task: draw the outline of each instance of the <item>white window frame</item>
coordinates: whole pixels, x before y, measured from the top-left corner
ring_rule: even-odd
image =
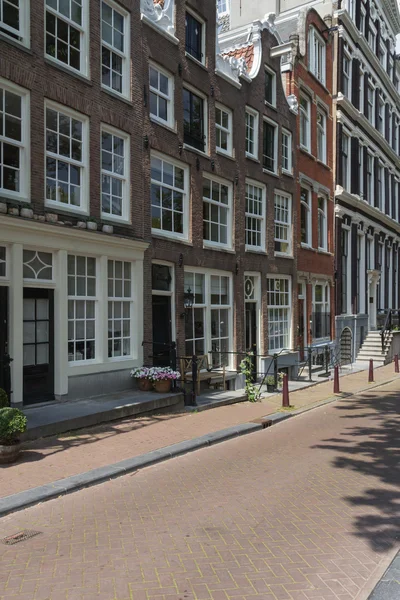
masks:
[[[246,250],[261,252],[265,252],[266,244],[266,186],[260,182],[250,179],[246,179],[245,184],[245,237],[246,241],[245,246]],[[254,212],[250,212],[248,209],[248,186],[261,190],[261,214]],[[259,246],[247,243],[247,232],[254,231],[254,229],[249,228],[250,221],[258,221],[260,224],[260,231],[261,243]]]
[[[217,140],[216,143],[216,152],[224,155],[232,156],[233,150],[233,115],[232,110],[223,105],[219,103],[216,103],[215,109],[223,112],[227,114],[228,118],[228,129],[224,128],[221,124],[217,123],[217,117],[215,112],[216,141],[217,139],[217,130],[226,133],[227,137],[227,150],[217,145]]]
[[[348,47],[344,47],[343,56],[343,85],[342,94],[346,97],[350,99],[350,97],[352,86],[352,61],[350,52]],[[348,69],[345,68],[346,63],[348,65]]]
[[[124,48],[123,52],[103,40],[101,31],[101,46],[103,46],[112,53],[114,53],[122,59],[122,92],[120,92],[107,85],[102,82],[102,51],[101,53],[100,64],[101,74],[101,86],[110,92],[128,99],[131,98],[130,65],[130,13],[112,0],[101,0],[101,28],[102,26],[102,17],[103,3],[107,4],[112,10],[118,13],[123,17],[124,27]],[[109,74],[112,82],[112,68]]]
[[[324,251],[328,251],[328,202],[326,197],[322,194],[318,194],[318,199],[317,197],[318,205],[318,249]],[[323,202],[323,208],[320,208],[320,198]],[[322,233],[320,227],[321,219],[323,224]],[[321,232],[322,236],[323,244],[320,244],[321,238]]]
[[[316,306],[318,305],[322,307],[321,314],[330,314],[330,285],[328,281],[319,280],[312,283],[312,313],[313,315],[317,314]],[[315,294],[317,285],[322,287],[322,301],[317,302],[316,299],[316,294]],[[315,341],[328,340],[331,338],[328,336],[324,336],[326,337],[313,338]]]
[[[89,210],[89,119],[87,116],[77,112],[64,105],[59,104],[46,100],[44,108],[45,110],[44,120],[45,132],[44,138],[45,148],[45,162],[47,157],[73,164],[81,168],[81,203],[80,207],[75,206],[57,201],[47,200],[46,185],[46,162],[45,165],[45,180],[44,184],[45,190],[45,206],[56,208],[60,210],[83,214],[88,214]],[[81,121],[82,125],[82,159],[81,163],[68,158],[61,155],[52,153],[48,154],[46,147],[46,113],[47,109],[53,110],[72,118]]]
[[[309,55],[309,70],[324,86],[326,79],[326,42],[313,26],[310,26],[309,31],[308,45]]]
[[[273,170],[269,169],[264,166],[264,157],[266,156],[264,153],[264,128],[263,131],[263,171],[269,173],[278,174],[278,142],[279,128],[278,123],[265,117],[263,119],[263,129],[265,123],[271,125],[274,129],[274,149],[273,147],[274,156],[268,158],[272,158],[274,167]]]
[[[290,276],[276,274],[278,275],[267,275],[267,293],[268,315],[268,351],[270,352],[277,353],[283,350],[289,350],[292,346],[292,281]],[[278,336],[271,336],[271,316],[272,310],[282,314],[283,310],[287,311],[287,318],[283,321],[277,322],[287,322],[287,344],[286,348],[279,347],[271,344],[271,338],[275,338]],[[269,294],[279,292],[273,285],[274,290],[269,290],[269,281],[274,281],[277,280],[281,281],[283,280],[288,281],[288,303],[286,304],[278,303],[280,304],[272,304],[270,301]]]
[[[133,325],[134,305],[134,295],[133,291],[135,270],[132,262],[113,258],[108,258],[107,263],[107,311],[108,317],[107,340],[107,346],[106,355],[109,362],[118,362],[122,360],[126,360],[133,357],[134,335]],[[121,339],[122,352],[120,356],[109,356],[109,342]],[[130,277],[130,295],[125,295],[124,285],[127,280],[125,277],[125,264],[129,265]],[[122,329],[121,336],[115,336],[114,325],[115,320],[120,320]],[[115,263],[122,263],[122,278],[117,278],[115,274]],[[122,294],[120,295],[115,295],[116,281],[121,281]],[[123,354],[124,339],[129,339],[129,353]],[[125,336],[123,333],[123,323],[129,319],[129,332]],[[123,304],[129,304],[129,317],[124,317],[123,312]],[[115,317],[115,305],[121,304],[121,317]],[[110,263],[113,263],[113,275],[111,278],[109,273]],[[110,282],[112,281],[113,294],[110,294]],[[110,321],[112,321],[112,335],[110,338]],[[112,310],[110,311],[110,305],[112,305]]]
[[[312,192],[310,188],[304,185],[301,185],[300,190],[300,238],[301,246],[309,248],[312,247]],[[301,207],[304,206],[304,210],[306,210],[307,219],[306,226],[306,240],[302,242],[301,235]],[[307,192],[307,201],[302,200],[302,192],[303,190]]]
[[[281,134],[282,148],[282,172],[292,174],[292,133],[287,130],[282,128]]]
[[[287,243],[288,245],[287,251],[278,250],[274,250],[275,256],[281,256],[292,257],[292,239],[293,235],[292,216],[292,195],[277,189],[274,192],[274,221],[275,225],[274,232],[274,242],[280,242]],[[287,201],[287,207],[280,206],[278,209],[277,204],[278,198]],[[286,238],[282,236],[277,236],[277,230],[283,231],[287,230],[287,234]],[[281,218],[281,212],[287,213],[287,220]]]
[[[276,94],[276,82],[277,78],[276,76],[276,72],[264,65],[264,72],[267,73],[272,76],[272,100],[270,103],[265,97],[265,88],[264,91],[264,100],[266,105],[269,106],[276,107],[276,101],[277,103]],[[265,86],[265,80],[264,82],[264,88]]]
[[[3,282],[8,280],[9,278],[9,266],[10,261],[9,248],[5,243],[1,242],[0,245],[0,250],[4,250],[4,258],[0,257],[0,266],[4,265],[4,275],[1,275],[1,271],[0,274],[0,281]]]
[[[102,183],[103,175],[118,179],[122,181],[122,216],[115,215],[104,212],[103,211],[102,199],[101,202],[101,215],[103,219],[119,222],[130,222],[130,138],[129,134],[105,124],[101,124],[101,141],[102,139],[102,133],[104,132],[122,139],[124,143],[124,175],[122,176],[117,173],[103,169],[102,162],[102,140],[100,146],[101,185],[101,194],[102,192]]]
[[[342,179],[343,189],[350,192],[350,183],[351,161],[351,135],[347,130],[343,130],[342,134],[341,145],[341,160],[344,161],[343,144],[345,139],[347,140],[347,144],[346,175],[343,171],[343,167],[344,163],[343,161],[342,168]]]
[[[372,19],[370,19],[369,24],[368,40],[367,41],[370,48],[375,55],[376,49],[376,40],[377,32],[375,27],[373,24]]]
[[[366,199],[368,203],[372,206],[374,206],[375,187],[374,174],[374,166],[375,158],[373,154],[368,151],[367,166],[366,164],[367,174],[367,182]],[[372,167],[371,171],[367,171],[370,165]],[[371,176],[369,180],[368,173],[371,172]]]
[[[379,46],[379,55],[378,59],[385,72],[387,71],[387,51],[386,47],[384,43],[381,38]]]
[[[247,106],[246,105],[245,112],[245,133],[246,147],[247,149],[247,142],[250,138],[247,137],[247,132],[250,128],[246,122],[246,115],[250,116],[254,119],[253,124],[254,124],[253,131],[254,136],[253,143],[254,153],[249,152],[246,150],[246,157],[253,159],[258,160],[259,152],[258,148],[259,128],[259,112]]]
[[[359,179],[359,197],[363,199],[365,199],[364,187],[364,146],[360,142],[359,147],[358,157]]]
[[[206,23],[202,17],[198,13],[191,9],[186,5],[185,9],[185,13],[189,14],[196,20],[200,23],[202,27],[201,38],[201,52],[202,56],[200,61],[195,57],[191,54],[186,51],[186,36],[185,39],[185,56],[189,58],[199,64],[205,66],[206,62]],[[185,37],[186,35],[186,28],[185,30]]]
[[[165,237],[178,240],[188,240],[189,236],[189,208],[190,192],[189,165],[176,160],[169,156],[152,150],[150,158],[150,171],[151,169],[151,160],[154,158],[170,164],[183,170],[184,176],[183,205],[183,233],[173,232],[161,229],[153,228],[152,226],[152,235]],[[152,181],[150,173],[150,184],[154,183],[156,185],[172,187],[157,180]],[[151,204],[151,198],[150,200],[150,206]]]
[[[383,213],[385,210],[385,191],[386,193],[385,186],[385,167],[383,163],[379,160],[378,171],[378,182],[379,208]]]
[[[218,0],[217,5],[217,9],[218,17],[220,17],[224,15],[230,14],[230,0]],[[220,6],[222,5],[224,7],[223,10],[220,10]]]
[[[93,259],[95,266],[95,275],[90,277],[95,278],[95,296],[77,294],[77,268],[75,268],[75,274],[73,276],[75,280],[75,294],[68,293],[68,297],[67,302],[74,302],[74,319],[68,318],[68,323],[72,320],[75,324],[77,320],[76,313],[76,302],[81,301],[85,302],[85,317],[77,319],[84,322],[85,335],[84,342],[88,341],[86,337],[86,329],[89,321],[94,321],[94,351],[95,357],[92,359],[78,359],[68,360],[68,366],[87,365],[100,362],[100,352],[99,319],[99,293],[100,283],[99,279],[100,271],[100,263],[97,258],[83,253],[76,254],[72,252],[68,254],[68,261],[70,256],[75,258],[75,267],[77,267],[77,258],[85,258],[85,287],[87,287],[87,259]],[[94,302],[94,317],[89,319],[86,316],[86,302]],[[67,279],[70,275],[69,270],[67,265]],[[75,334],[73,344],[78,341]],[[67,339],[67,343],[70,344],[69,333]]]
[[[359,29],[362,35],[365,36],[365,24],[366,14],[366,10],[362,2],[361,1],[360,10],[360,18]]]
[[[0,21],[0,34],[6,36],[10,39],[26,47],[30,47],[29,25],[30,23],[30,0],[19,0],[19,29],[16,30],[6,24],[2,21]],[[0,4],[4,2],[4,0],[0,0]]]
[[[209,247],[231,249],[232,247],[233,210],[233,186],[231,182],[216,176],[212,176],[207,173],[203,173],[203,181],[206,179],[219,185],[227,186],[228,190],[228,204],[226,205],[220,202],[215,201],[212,199],[203,196],[203,205],[205,202],[211,205],[214,205],[227,211],[227,242],[225,243],[204,239],[204,231],[203,234],[203,247]],[[204,225],[204,216],[203,218],[203,227]],[[206,221],[210,223],[215,221]]]
[[[89,77],[89,5],[88,0],[82,0],[82,24],[80,25],[65,16],[57,10],[46,4],[47,0],[45,0],[44,5],[44,50],[46,59],[72,72],[77,73],[85,77]],[[64,62],[46,53],[46,15],[47,11],[55,16],[55,18],[64,21],[68,26],[72,26],[80,31],[80,68],[76,69]]]
[[[327,162],[327,114],[323,109],[318,106],[317,109],[317,159],[326,165]],[[322,137],[322,149],[319,141]],[[322,117],[322,121],[320,124],[319,119],[320,115]]]
[[[21,141],[14,140],[11,138],[6,138],[3,130],[3,135],[0,135],[0,140],[10,144],[20,149],[20,192],[0,188],[0,197],[30,202],[31,198],[30,179],[31,174],[30,161],[30,92],[27,90],[7,80],[0,78],[0,88],[6,91],[21,97]]]
[[[185,89],[203,100],[203,119],[204,125],[203,129],[204,133],[204,150],[200,150],[191,145],[187,143],[183,144],[184,148],[188,149],[197,153],[204,155],[208,155],[209,151],[209,145],[208,122],[208,98],[205,94],[201,92],[196,88],[185,82],[182,88],[182,96]]]
[[[367,100],[368,108],[366,117],[369,121],[371,125],[375,125],[375,87],[371,84],[373,83],[368,82],[367,96]]]
[[[376,124],[376,128],[383,137],[385,134],[385,102],[383,97],[379,95],[378,104],[378,121]]]
[[[311,101],[310,97],[305,94],[301,92],[299,100],[299,116],[300,120],[299,131],[299,141],[300,147],[304,149],[308,152],[311,152]],[[302,134],[304,125],[305,127],[304,131],[306,138],[305,143],[303,143],[302,138]],[[303,98],[307,103],[307,109],[303,107],[301,101]]]
[[[174,104],[175,84],[173,75],[155,63],[151,61],[149,63],[149,116],[151,120],[173,129],[175,125],[174,108]],[[165,100],[167,104],[167,119],[165,120],[151,112],[150,96],[153,92],[156,96]],[[150,81],[150,69],[154,70],[166,77],[168,80],[168,95],[165,94],[158,89],[152,87]]]

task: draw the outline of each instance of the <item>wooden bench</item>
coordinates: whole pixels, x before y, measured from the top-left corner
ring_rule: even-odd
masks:
[[[201,381],[207,381],[210,385],[214,380],[216,385],[222,383],[225,392],[226,377],[225,374],[225,366],[219,367],[210,367],[208,357],[207,355],[201,355],[197,357],[197,395],[200,395],[200,387]],[[193,363],[193,357],[182,357],[180,360],[180,369],[183,383],[190,382],[192,381]]]

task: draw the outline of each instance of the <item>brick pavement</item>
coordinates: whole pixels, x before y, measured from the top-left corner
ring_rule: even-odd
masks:
[[[26,450],[18,463],[0,469],[0,473],[6,472],[8,477],[2,477],[0,488],[0,498],[12,494],[131,457],[235,425],[253,420],[276,411],[281,405],[281,396],[278,395],[253,404],[247,402],[193,414],[164,414],[107,423],[81,432],[38,440],[26,445]],[[290,402],[298,408],[313,404],[331,397],[333,386],[332,381],[327,381],[310,388],[291,393]],[[367,381],[367,372],[363,371],[341,378],[341,391],[349,393],[353,393],[368,386]],[[375,370],[375,381],[379,383],[395,378],[393,363]]]
[[[180,457],[104,484],[69,495],[3,518],[0,522],[0,538],[25,528],[40,530],[41,535],[10,547],[0,545],[0,600],[258,600],[364,600],[389,563],[398,546],[399,488],[398,434],[399,426],[399,380],[348,400],[340,400],[258,433]]]

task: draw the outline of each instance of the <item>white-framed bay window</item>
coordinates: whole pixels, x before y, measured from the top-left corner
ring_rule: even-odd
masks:
[[[324,40],[312,25],[309,29],[308,45],[309,57],[309,68],[312,74],[325,86],[326,74],[326,45]]]
[[[125,358],[131,356],[132,321],[133,299],[132,264],[130,262],[108,259],[108,266],[108,358],[111,359]]]
[[[231,248],[232,244],[232,198],[233,194],[232,183],[217,177],[207,175],[203,177],[203,234],[204,246],[215,246]]]
[[[10,82],[0,78],[0,195],[7,198],[28,201],[30,197],[30,98],[28,91]]]
[[[25,46],[29,46],[29,18],[30,0],[0,0],[0,33],[8,37],[21,43]]]
[[[245,129],[246,151],[246,157],[251,158],[258,160],[258,143],[259,121],[259,112],[249,107],[246,107],[245,114]]]
[[[151,119],[159,123],[174,128],[174,77],[167,71],[154,63],[150,63],[149,68],[149,110]]]
[[[291,195],[276,189],[274,196],[274,219],[275,223],[274,244],[275,253],[281,255],[290,256],[292,253],[292,199]]]
[[[232,156],[233,142],[232,144],[233,132],[233,124],[232,111],[224,106],[216,103],[215,114],[216,140],[216,151],[220,153]]]
[[[291,278],[288,276],[278,275],[276,276],[267,276],[267,293],[268,315],[268,340],[269,352],[275,353],[284,350],[291,350],[292,330],[291,321],[292,317],[291,284]]]
[[[184,283],[184,290],[190,288],[195,295],[193,307],[186,316],[185,331],[185,352],[187,356],[208,354],[210,361],[214,367],[232,364],[230,352],[233,345],[233,303],[232,280],[231,274],[221,271],[205,270],[189,267],[185,270]]]
[[[102,0],[101,5],[101,38],[102,42],[101,51],[102,86],[127,98],[130,98],[130,17],[129,12],[125,11],[122,7],[111,0]]]
[[[159,153],[153,152],[151,156],[151,207],[152,233],[178,239],[188,239],[189,231],[189,166]]]
[[[88,118],[64,106],[58,105],[51,102],[45,103],[46,151],[46,205],[79,212],[88,212],[88,187],[89,122]]]
[[[64,66],[85,76],[88,76],[88,15],[89,5],[88,0],[46,0],[45,15],[45,53],[47,57]]]
[[[265,251],[265,235],[266,225],[265,221],[266,213],[266,187],[260,183],[250,180],[246,180],[245,193],[245,239],[246,249],[261,251]]]
[[[129,221],[130,205],[130,136],[124,132],[102,124],[101,131],[101,191],[102,195],[101,212],[103,218],[108,219]]]
[[[98,307],[96,272],[96,258],[84,256],[68,255],[68,363],[75,363],[90,362],[96,360],[96,315]]]
[[[282,171],[286,173],[292,173],[292,133],[282,128],[281,141],[282,139]]]

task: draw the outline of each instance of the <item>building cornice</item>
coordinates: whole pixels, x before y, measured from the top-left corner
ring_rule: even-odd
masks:
[[[366,214],[371,218],[371,224],[375,227],[380,227],[384,230],[385,226],[390,228],[390,232],[389,235],[393,235],[393,229],[397,235],[400,235],[400,224],[390,217],[381,212],[378,208],[372,206],[367,202],[343,189],[341,186],[337,186],[335,192],[335,202],[341,201],[341,200],[356,210]],[[346,208],[337,203],[335,206],[335,215],[342,217],[346,212]]]

